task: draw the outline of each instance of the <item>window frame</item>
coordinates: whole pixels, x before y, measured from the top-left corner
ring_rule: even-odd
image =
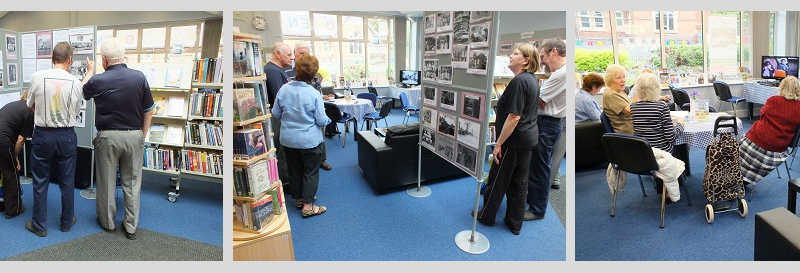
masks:
[[[137,30],[138,39],[137,40],[137,49],[125,49],[126,56],[133,55],[137,56],[136,60],[125,60],[134,63],[140,62],[142,55],[149,54],[155,55],[164,54],[166,58],[172,52],[171,43],[171,32],[173,27],[181,27],[193,25],[197,25],[195,44],[190,47],[183,45],[183,55],[190,54],[199,59],[202,49],[202,42],[203,36],[204,20],[187,20],[183,21],[177,21],[150,23],[122,25],[112,25],[98,26],[96,30],[112,30],[112,37],[116,37],[117,31],[124,30]],[[144,29],[159,28],[165,28],[165,44],[163,48],[143,48],[142,45]],[[219,47],[222,48],[222,43]]]

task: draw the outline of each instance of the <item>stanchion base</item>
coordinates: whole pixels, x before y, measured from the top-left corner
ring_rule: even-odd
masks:
[[[469,241],[472,234],[472,230],[466,230],[458,233],[455,237],[455,242],[458,247],[462,250],[468,253],[477,255],[478,254],[482,254],[489,250],[490,244],[489,240],[485,236],[478,232],[475,231],[473,243]]]
[[[19,178],[20,180],[20,184],[26,185],[28,184],[32,184],[32,178],[25,177],[21,177]]]
[[[91,188],[87,189],[85,189],[81,190],[80,194],[83,198],[87,199],[92,200],[96,199],[96,194],[95,189]]]
[[[410,196],[418,198],[423,198],[428,196],[432,193],[431,192],[430,188],[426,186],[420,186],[419,188],[415,186],[412,186],[406,191]]]

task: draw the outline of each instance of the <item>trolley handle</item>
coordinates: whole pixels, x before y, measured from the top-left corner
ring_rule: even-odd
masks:
[[[738,129],[737,120],[735,116],[720,116],[722,117],[717,117],[714,124],[713,136],[716,137],[718,133],[718,129],[723,128],[729,127],[733,129],[735,135],[738,135]],[[723,121],[730,121],[728,120],[733,120],[732,124],[720,124],[722,120]]]

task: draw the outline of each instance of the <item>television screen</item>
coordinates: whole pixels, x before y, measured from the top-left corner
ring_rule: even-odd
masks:
[[[786,56],[762,56],[762,64],[761,77],[765,79],[774,79],[783,78],[789,76],[798,76],[798,65],[800,58],[796,57]]]
[[[418,85],[420,84],[420,80],[421,72],[416,70],[401,70],[400,73],[400,79],[401,83],[409,85]]]

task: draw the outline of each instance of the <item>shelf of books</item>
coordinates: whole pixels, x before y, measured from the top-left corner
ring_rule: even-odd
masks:
[[[266,75],[262,73],[262,65],[260,48],[261,36],[234,32],[234,41],[233,78],[234,82],[233,151],[234,211],[233,216],[234,260],[295,260],[291,238],[291,230],[287,216],[282,184],[278,176],[276,151],[272,135],[271,117],[265,86]]]

